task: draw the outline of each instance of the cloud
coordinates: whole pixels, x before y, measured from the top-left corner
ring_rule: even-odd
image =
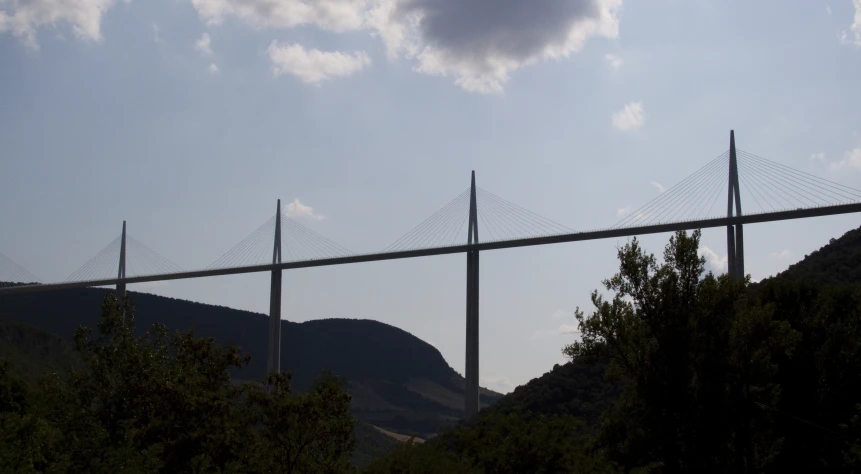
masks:
[[[351,55],[336,51],[330,52],[315,49],[307,50],[300,44],[290,44],[281,46],[274,39],[267,50],[273,65],[273,74],[277,76],[285,74],[292,74],[308,84],[319,85],[322,81],[331,79],[335,77],[345,77],[358,72],[371,64],[369,56],[363,51],[357,52]]]
[[[851,30],[855,36],[851,42],[857,46],[861,46],[861,0],[853,0],[853,4],[855,12],[853,22],[851,26]]]
[[[632,102],[626,105],[625,105],[623,109],[615,113],[612,118],[613,126],[622,131],[635,131],[640,129],[644,122],[644,111],[642,103],[638,102]]]
[[[285,207],[287,216],[292,218],[297,217],[305,217],[316,220],[321,220],[327,217],[315,212],[313,208],[304,204],[296,197],[294,201],[287,203]]]
[[[617,209],[616,213],[618,217],[622,217],[630,213],[632,211],[631,210],[630,206],[625,206],[625,207]]]
[[[650,184],[658,189],[659,193],[661,193],[665,192],[666,188],[661,184],[657,182],[653,181],[651,181]]]
[[[210,63],[208,69],[210,73],[214,74],[219,72],[219,69],[216,63],[212,62],[214,63]]]
[[[340,32],[362,29],[365,23],[365,16],[368,12],[372,3],[370,0],[320,0],[314,1],[298,0],[190,0],[202,21],[210,25],[220,25],[226,17],[234,16],[256,28],[292,28],[305,25],[314,25],[327,31]]]
[[[785,259],[791,257],[792,253],[787,249],[785,249],[779,252],[773,252],[769,253],[769,256],[773,258],[780,259]]]
[[[838,170],[848,166],[852,167],[856,169],[861,169],[861,147],[859,147],[845,153],[844,159],[839,161],[833,162],[828,165],[831,170]]]
[[[116,0],[76,0],[72,1],[42,0],[12,1],[0,0],[0,33],[9,32],[20,40],[28,47],[34,50],[39,50],[39,45],[36,39],[36,32],[39,27],[51,25],[64,22],[70,24],[76,37],[83,40],[98,41],[102,40],[100,27],[102,16],[114,4]]]
[[[500,377],[480,377],[480,385],[491,390],[504,394],[511,392],[515,388],[513,383],[506,377],[498,376]]]
[[[818,152],[820,153],[815,153],[811,154],[810,159],[811,160],[813,161],[824,162],[826,158],[826,156],[824,152]]]
[[[211,36],[207,33],[203,33],[201,37],[195,42],[194,49],[201,53],[201,55],[206,56],[213,56],[213,51],[211,47]]]
[[[209,25],[221,24],[228,17],[235,17],[256,28],[292,28],[304,25],[312,25],[331,32],[366,31],[383,40],[390,59],[404,58],[415,61],[414,71],[425,74],[454,77],[456,84],[471,92],[490,93],[501,92],[513,71],[540,61],[562,59],[582,49],[586,41],[593,36],[618,37],[620,0],[582,0],[578,1],[536,0],[526,2],[520,0],[322,0],[311,2],[303,0],[191,0],[200,18]]]
[[[153,41],[156,43],[160,43],[160,30],[158,25],[154,23],[153,25],[152,23],[153,35]]]
[[[456,84],[471,92],[488,93],[500,93],[513,71],[542,60],[558,60],[582,49],[587,39],[593,36],[618,37],[618,11],[622,0],[586,0],[575,2],[566,2],[555,0],[534,0],[530,2],[519,0],[402,0],[395,3],[382,25],[378,24],[391,55],[402,49],[419,61],[414,70],[421,73],[441,76],[454,75]]]
[[[701,246],[698,252],[698,256],[706,258],[705,268],[706,272],[711,271],[713,274],[718,275],[727,271],[728,263],[728,259],[726,255],[722,257],[707,246]]]
[[[578,327],[578,323],[568,324],[570,323],[562,323],[561,325],[553,329],[540,329],[533,332],[529,339],[533,341],[553,336],[565,336],[575,334],[580,334]],[[556,320],[573,319],[574,313],[571,311],[559,310],[553,312],[549,318]]]
[[[832,15],[832,10],[830,6],[826,5],[826,12],[828,15]]]
[[[565,335],[580,334],[579,330],[578,325],[574,324],[563,324],[557,328],[554,332],[558,335]]]
[[[605,54],[605,59],[609,64],[612,68],[618,70],[623,64],[623,60],[619,56],[612,54]]]

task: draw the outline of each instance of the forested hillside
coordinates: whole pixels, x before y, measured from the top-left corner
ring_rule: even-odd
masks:
[[[293,387],[305,391],[324,369],[348,380],[348,389],[353,395],[353,410],[361,419],[393,431],[420,437],[430,436],[442,427],[454,425],[462,415],[463,379],[447,363],[437,349],[403,330],[371,320],[329,319],[300,323],[282,322],[282,369],[293,372]],[[258,381],[265,376],[267,317],[262,314],[130,291],[129,295],[136,308],[139,334],[158,322],[173,330],[194,330],[196,335],[210,337],[222,345],[235,344],[251,357],[250,364],[240,369],[232,369],[233,378]],[[0,300],[0,318],[29,325],[60,336],[69,342],[79,325],[94,327],[98,320],[101,302],[108,290],[98,289],[78,289],[46,293],[4,295]],[[486,407],[500,395],[483,389],[482,402]]]
[[[807,255],[800,261],[791,266],[771,279],[801,281],[805,280],[827,285],[844,284],[856,284],[861,283],[861,228],[848,231],[842,236],[838,238],[832,238],[829,243]]]
[[[697,472],[857,472],[861,467],[861,350],[861,231],[855,230],[832,242],[782,273],[757,285],[745,285],[724,275],[718,278],[703,273],[703,261],[696,256],[700,234],[677,233],[666,247],[663,264],[643,250],[636,240],[619,250],[620,272],[603,282],[612,295],[606,300],[593,293],[594,307],[577,314],[583,339],[564,348],[571,361],[524,385],[478,415],[421,446],[404,446],[372,465],[368,472]]]

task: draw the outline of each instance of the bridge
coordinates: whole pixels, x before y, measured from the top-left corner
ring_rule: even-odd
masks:
[[[730,131],[730,148],[688,177],[608,228],[577,231],[527,210],[477,186],[474,171],[468,188],[434,214],[380,252],[353,253],[284,214],[278,201],[275,215],[208,267],[195,270],[184,270],[128,234],[123,221],[122,233],[100,252],[63,282],[43,283],[10,258],[0,253],[0,281],[6,279],[24,284],[0,288],[0,297],[8,294],[115,285],[118,293],[124,295],[127,284],[262,272],[271,272],[267,367],[269,371],[280,371],[281,349],[281,283],[284,270],[461,253],[467,256],[466,289],[466,319],[465,416],[470,416],[479,410],[479,256],[481,251],[708,228],[727,227],[728,274],[734,278],[745,278],[743,226],[749,224],[861,212],[861,191],[789,167],[736,148],[734,132]],[[726,213],[714,208],[725,190],[727,198]],[[744,187],[749,212],[741,213],[742,183]],[[464,226],[467,232],[466,241],[461,240]],[[479,240],[480,223],[483,240]]]

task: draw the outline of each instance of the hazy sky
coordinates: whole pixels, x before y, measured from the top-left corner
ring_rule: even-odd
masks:
[[[383,249],[464,190],[474,169],[479,186],[535,212],[578,230],[606,227],[725,151],[733,128],[740,148],[819,176],[861,189],[861,1],[591,0],[132,0],[0,0],[0,250],[45,281],[63,280],[118,235],[125,219],[131,235],[184,268],[205,267],[272,216],[277,198],[299,203],[297,220],[355,252]],[[616,271],[616,240],[483,252],[481,259],[481,383],[505,392],[562,362],[561,347],[574,338],[573,308],[589,306],[589,292]],[[293,321],[338,317],[375,319],[403,328],[437,347],[456,370],[464,370],[465,255],[288,271],[284,278],[283,317]],[[746,269],[755,280],[769,276],[861,223],[856,215],[746,226]],[[263,274],[135,286],[131,289],[263,312],[268,311],[268,275]],[[704,252],[712,269],[724,269],[725,230],[704,231]],[[660,253],[668,235],[644,237],[648,249]]]

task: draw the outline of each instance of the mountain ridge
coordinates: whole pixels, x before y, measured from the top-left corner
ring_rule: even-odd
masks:
[[[300,391],[306,390],[324,369],[346,379],[356,401],[353,407],[356,416],[384,429],[412,436],[427,437],[444,427],[454,425],[463,415],[463,409],[444,401],[463,394],[463,379],[445,360],[440,351],[425,341],[395,326],[368,319],[331,318],[297,323],[283,320],[281,370],[293,372],[293,386]],[[143,293],[129,292],[136,314],[136,331],[140,334],[157,322],[163,323],[171,330],[193,330],[196,336],[213,338],[217,344],[238,346],[252,357],[248,366],[233,371],[232,376],[239,380],[260,380],[265,376],[268,326],[268,316],[254,312]],[[42,293],[16,294],[0,296],[0,318],[30,325],[70,341],[79,326],[96,327],[102,300],[112,290],[89,288]],[[482,389],[482,403],[486,406],[498,399],[500,394]]]

